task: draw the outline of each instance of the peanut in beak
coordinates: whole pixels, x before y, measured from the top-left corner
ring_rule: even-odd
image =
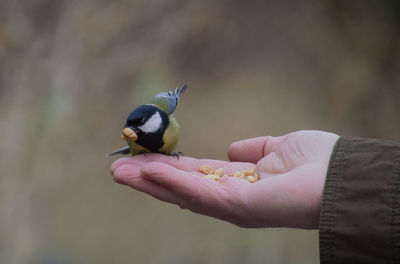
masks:
[[[136,141],[138,137],[137,136],[137,135],[132,129],[128,128],[124,128],[122,131],[121,139],[125,140],[129,139],[128,140]]]

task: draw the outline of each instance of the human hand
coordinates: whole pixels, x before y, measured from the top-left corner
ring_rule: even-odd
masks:
[[[201,160],[188,157],[175,158],[159,154],[149,154],[120,159],[114,162],[111,167],[111,172],[116,182],[146,193],[160,200],[178,205],[194,212],[210,216],[230,222],[242,227],[276,227],[281,226],[311,229],[318,228],[321,199],[330,157],[338,136],[334,134],[320,131],[299,131],[279,137],[266,136],[235,142],[229,148],[228,155],[231,162],[215,160]],[[255,168],[260,177],[259,181],[251,183],[243,179],[232,177],[222,178],[219,182],[202,178],[199,168],[202,164],[207,164],[215,168],[224,168],[224,174],[251,168]]]

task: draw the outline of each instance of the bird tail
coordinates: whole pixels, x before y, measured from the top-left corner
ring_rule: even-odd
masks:
[[[130,153],[130,149],[129,146],[126,146],[124,147],[109,153],[105,155],[107,157],[119,154],[128,154]]]
[[[186,84],[182,85],[181,87],[177,87],[174,92],[173,95],[179,99],[180,95],[184,94],[188,87]],[[171,97],[172,95],[172,91],[168,92],[171,93]]]

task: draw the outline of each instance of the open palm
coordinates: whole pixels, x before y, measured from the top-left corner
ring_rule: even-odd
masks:
[[[245,140],[233,143],[230,147],[228,153],[231,162],[218,160],[198,159],[187,157],[176,158],[158,154],[149,154],[120,159],[114,162],[111,167],[111,172],[116,182],[126,185],[155,197],[160,200],[178,205],[194,212],[210,216],[230,222],[243,227],[269,227],[280,226],[304,228],[318,228],[321,198],[330,156],[338,136],[334,134],[320,131],[299,131],[279,137],[262,137]],[[242,179],[233,177],[222,178],[219,182],[203,178],[198,167],[205,164],[218,168],[223,168],[226,174],[251,168],[255,168],[260,177],[259,181],[252,183]]]

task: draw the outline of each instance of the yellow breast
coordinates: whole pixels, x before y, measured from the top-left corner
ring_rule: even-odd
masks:
[[[179,135],[179,125],[177,121],[173,115],[169,115],[169,125],[165,132],[164,133],[163,138],[164,144],[162,148],[161,147],[160,152],[167,154],[171,154],[174,150],[177,144]]]

